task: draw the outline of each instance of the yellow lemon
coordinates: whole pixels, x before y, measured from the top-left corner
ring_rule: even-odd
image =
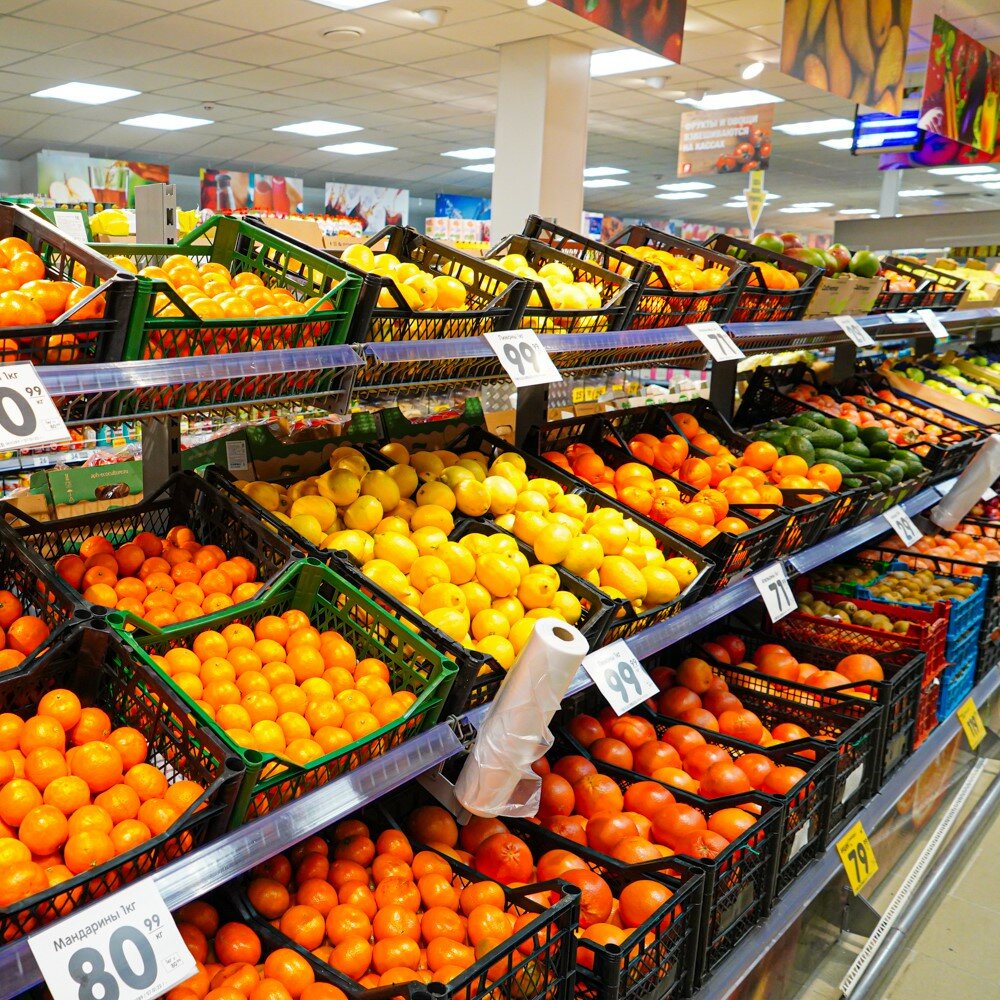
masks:
[[[545,495],[535,490],[530,489],[520,493],[515,504],[515,511],[534,511],[547,513],[549,510],[549,502]]]
[[[522,472],[526,472],[526,463],[524,458],[520,454],[510,452],[500,454],[496,460],[496,464],[503,463],[509,463]]]
[[[408,523],[412,532],[427,527],[433,527],[449,534],[454,528],[454,519],[451,512],[443,506],[431,504],[416,507]]]
[[[369,272],[375,267],[375,255],[371,248],[361,242],[347,247],[341,255],[343,260],[364,271]]]
[[[384,517],[384,512],[382,506],[376,498],[371,496],[362,496],[348,506],[343,515],[343,521],[346,528],[371,532]]]
[[[457,542],[450,541],[439,550],[438,555],[448,566],[452,583],[458,585],[469,583],[474,580],[476,564],[475,559],[471,552]]]
[[[550,509],[557,499],[564,494],[563,488],[557,483],[552,480],[543,478],[535,478],[530,481],[530,487],[532,491],[538,492],[545,496],[548,502]]]
[[[244,492],[256,502],[267,510],[273,512],[278,510],[280,506],[280,495],[278,489],[271,484],[263,482],[252,482],[246,485]]]
[[[479,612],[473,617],[471,625],[471,633],[474,639],[478,641],[488,636],[500,636],[505,638],[509,635],[511,624],[506,617],[500,611],[490,608]]]
[[[457,542],[475,557],[479,555],[482,551],[489,550],[489,537],[483,533],[477,532],[468,532]]]
[[[372,559],[374,555],[374,540],[365,532],[354,530],[341,530],[328,535],[323,541],[323,548],[347,551],[362,565]]]
[[[507,638],[493,635],[485,637],[475,643],[475,648],[481,652],[491,657],[497,661],[503,670],[508,671],[513,665],[517,654],[513,645]]]
[[[405,574],[394,565],[386,560],[375,559],[368,562],[362,569],[363,574],[376,584],[395,596],[400,596],[410,585]]]
[[[391,511],[392,515],[402,518],[409,524],[413,515],[417,509],[417,506],[413,500],[405,498]]]
[[[559,564],[566,558],[574,541],[574,536],[572,531],[564,525],[556,523],[548,523],[536,535],[532,543],[535,555],[539,562],[549,565]]]
[[[293,502],[290,511],[292,519],[299,515],[310,515],[317,521],[324,534],[330,531],[338,516],[336,506],[329,500],[323,497],[315,496],[301,496]]]
[[[622,557],[626,558],[638,568],[641,569],[648,564],[646,550],[629,541],[620,553]]]
[[[471,461],[476,463],[484,470],[488,469],[489,461],[486,455],[477,451],[468,451],[460,454],[459,461]]]
[[[481,462],[465,457],[460,457],[457,463],[456,468],[464,469],[470,472],[477,482],[485,482],[486,474],[485,460],[484,456],[478,456],[484,460]]]
[[[409,583],[424,594],[430,587],[440,583],[451,583],[450,572],[446,563],[437,556],[428,555],[418,557],[411,567],[409,574]]]
[[[318,492],[339,507],[347,507],[361,496],[361,479],[350,470],[331,470],[318,478],[317,483]]]
[[[457,585],[449,583],[439,583],[433,585],[423,592],[419,605],[420,612],[426,615],[431,611],[443,608],[454,610],[466,610],[466,604],[464,595]]]
[[[505,531],[512,533],[516,519],[516,515],[513,513],[506,513],[495,518],[496,524]]]
[[[441,461],[445,468],[449,468],[457,464],[459,457],[456,453],[445,449],[438,449],[433,454]]]
[[[409,464],[415,469],[421,482],[426,482],[438,479],[443,472],[445,467],[441,460],[430,452],[419,452],[410,456]]]
[[[517,592],[517,597],[528,612],[537,608],[549,608],[558,589],[558,583],[554,583],[549,577],[540,574],[528,573],[520,582]]]
[[[679,596],[681,589],[678,581],[665,565],[648,565],[640,571],[647,584],[646,603],[653,607],[669,603]]]
[[[502,553],[490,552],[480,555],[476,569],[476,578],[493,597],[510,597],[516,593],[521,577],[519,570],[510,558]]]
[[[490,508],[490,494],[484,483],[471,478],[460,482],[454,487],[454,492],[457,509],[463,514],[473,517],[482,517]]]
[[[647,584],[645,578],[636,566],[626,558],[616,555],[611,555],[606,557],[599,570],[600,579],[602,587],[610,587],[620,592],[630,601],[641,601],[645,599],[647,591]]]
[[[544,515],[537,511],[519,511],[514,517],[512,531],[517,538],[528,544],[533,544],[535,540],[549,525]]]
[[[293,502],[304,496],[318,496],[319,494],[316,478],[311,476],[309,479],[293,484],[287,489],[286,494],[287,498]]]
[[[409,573],[414,563],[421,556],[418,548],[410,538],[395,532],[386,532],[375,535],[373,550],[375,558],[384,559],[391,563],[404,573]]]
[[[313,545],[319,545],[325,537],[325,533],[319,522],[314,516],[307,514],[293,515],[290,521],[291,527]]]
[[[490,468],[490,477],[498,477],[503,478],[512,483],[518,493],[520,493],[528,489],[528,478],[526,474],[510,463],[494,463]]]
[[[698,576],[698,570],[694,563],[689,559],[682,557],[675,557],[665,561],[665,566],[677,579],[682,589],[688,586]]]
[[[483,547],[485,551],[496,552],[510,554],[519,552],[517,540],[510,535],[498,532],[494,534],[487,536],[487,540]]]
[[[376,535],[386,532],[392,532],[409,537],[409,526],[408,521],[401,517],[393,515],[387,515],[376,527],[373,533]]]
[[[415,493],[419,485],[419,479],[417,473],[411,466],[404,464],[395,464],[386,471],[395,483],[400,494],[401,498],[409,498]]]
[[[492,597],[488,591],[479,583],[474,580],[468,583],[460,584],[459,587],[465,598],[466,605],[471,617],[491,607]]]
[[[393,477],[389,476],[387,472],[380,470],[374,470],[367,473],[361,481],[361,495],[376,497],[385,512],[394,509],[399,503],[401,499],[401,492]]]
[[[563,567],[568,571],[578,576],[585,577],[591,572],[597,570],[605,556],[601,543],[591,534],[582,534],[575,538],[573,543],[562,562]]]
[[[586,516],[588,512],[585,498],[575,494],[564,494],[556,497],[553,508],[556,513],[564,514],[582,521]]]
[[[415,497],[418,507],[430,505],[442,507],[449,512],[454,511],[456,506],[455,494],[444,482],[426,482],[418,489]]]
[[[580,601],[570,591],[560,590],[554,595],[551,607],[562,616],[564,620],[571,624],[575,624],[579,621],[583,610]]]
[[[432,526],[426,526],[413,531],[411,538],[422,556],[432,555],[437,553],[440,549],[448,543],[448,536],[439,528]]]
[[[600,521],[592,524],[588,533],[597,540],[606,556],[618,556],[622,553],[629,541],[628,531],[623,524],[619,524],[612,521]]]
[[[492,603],[492,608],[505,616],[511,626],[525,617],[525,611],[524,607],[516,597],[494,599]]]
[[[553,524],[561,524],[568,528],[572,533],[574,537],[581,534],[583,530],[582,526],[582,522],[571,516],[563,513],[551,512],[547,516],[547,520]]]
[[[470,620],[467,612],[459,610],[444,608],[438,608],[427,613],[426,618],[432,625],[440,630],[457,642],[463,642],[469,631]]]
[[[399,442],[390,442],[379,449],[381,454],[393,462],[400,465],[408,465],[410,460],[410,456],[407,448]]]
[[[534,629],[537,619],[525,617],[512,626],[509,639],[516,652],[519,654],[529,639]]]
[[[553,618],[563,621],[564,620],[561,614],[551,607],[534,608],[527,612],[527,617],[530,619]]]
[[[490,475],[483,481],[488,491],[490,499],[490,512],[496,517],[513,511],[517,500],[518,494],[514,484],[504,477]]]
[[[456,464],[450,467],[446,467],[439,480],[454,490],[459,483],[466,480],[476,480],[471,471]]]

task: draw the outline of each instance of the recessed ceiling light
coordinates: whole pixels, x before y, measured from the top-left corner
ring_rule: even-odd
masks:
[[[931,197],[939,196],[943,193],[939,190],[930,188],[918,189],[903,190],[899,191],[898,196],[902,198]]]
[[[833,203],[825,202],[798,202],[789,207],[799,208],[820,209],[833,207]]]
[[[494,159],[496,150],[492,147],[476,147],[472,148],[449,151],[441,154],[443,156],[456,158],[466,160],[479,160]]]
[[[197,127],[213,123],[212,120],[165,113],[158,113],[124,120],[118,124],[167,131],[180,130]]]
[[[745,197],[741,195],[742,196],[737,196],[730,199],[730,203],[744,207],[746,204]],[[765,193],[765,201],[768,202],[780,199],[780,195],[769,192]]]
[[[932,168],[927,171],[931,174],[942,175],[959,175],[990,174],[996,172],[994,167],[987,164],[972,164],[964,166],[960,165],[945,166]]]
[[[397,150],[399,147],[395,147],[359,141],[357,142],[329,145],[320,148],[320,150],[345,155],[366,155]]]
[[[600,178],[596,179],[585,180],[582,185],[586,188],[602,188],[622,186],[628,186],[630,182],[611,178]]]
[[[139,91],[129,89],[77,82],[71,82],[32,93],[33,97],[57,99],[89,105],[100,105],[139,95]]]
[[[675,191],[671,192],[666,192],[655,195],[654,197],[661,200],[676,201],[699,199],[708,197],[705,193],[692,191]]]
[[[596,167],[589,167],[584,170],[584,177],[603,177],[623,175],[630,173],[626,169],[607,166],[598,166]]]
[[[495,163],[479,163],[481,164],[476,164],[464,166],[462,169],[467,171],[491,174],[495,172]]]
[[[790,206],[779,209],[779,212],[785,214],[810,214],[819,212],[819,209],[805,206]]]
[[[819,134],[831,132],[848,131],[853,130],[854,122],[845,118],[832,118],[827,119],[775,125],[773,129],[788,135],[797,136]]]
[[[981,184],[981,189],[992,190],[996,190],[1000,189],[1000,181],[989,181],[989,182]]]
[[[362,127],[323,120],[311,120],[308,121],[290,124],[274,128],[274,131],[294,133],[314,137],[318,137],[360,131]]]
[[[849,215],[877,214],[877,209],[869,208],[848,208],[839,210],[839,214]]]
[[[818,144],[826,147],[839,150],[850,150],[853,146],[853,137],[843,137],[839,138],[823,140]]]
[[[536,7],[544,5],[548,0],[526,0],[526,5],[529,7]]]
[[[681,182],[659,185],[657,190],[668,191],[697,191],[714,189],[715,185],[710,183],[695,181]]]
[[[309,2],[338,10],[347,11],[356,10],[386,2],[388,0],[309,0]]]
[[[641,71],[673,65],[672,61],[645,51],[630,48],[592,53],[590,76],[600,77]]]
[[[970,175],[951,175],[950,179],[956,181],[965,183],[982,185],[990,181],[997,179],[995,174],[981,174],[978,173]]]
[[[762,73],[766,65],[763,61],[755,60],[742,67],[740,75],[743,80],[749,80],[754,79]]]
[[[721,110],[738,108],[761,104],[783,103],[784,99],[760,90],[742,90],[722,93],[708,94],[699,99],[688,97],[678,99],[677,103],[687,104],[700,110]]]

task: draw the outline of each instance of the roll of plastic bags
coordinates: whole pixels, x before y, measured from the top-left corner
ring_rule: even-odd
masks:
[[[951,490],[930,512],[929,516],[932,521],[944,530],[949,531],[955,528],[1000,476],[1000,434],[992,434],[959,477]]]

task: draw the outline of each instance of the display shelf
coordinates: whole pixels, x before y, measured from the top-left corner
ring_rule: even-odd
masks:
[[[463,748],[460,740],[449,726],[442,723],[415,737],[381,757],[375,759],[269,814],[246,824],[146,877],[153,883],[172,910],[220,886],[264,860],[289,848],[311,834],[333,823],[451,758]],[[0,1000],[11,1000],[43,979],[25,937],[0,948]],[[82,921],[86,925],[85,907],[59,923]]]
[[[91,449],[87,448],[48,452],[39,454],[21,455],[6,459],[0,459],[0,474],[26,472],[50,468],[59,463],[67,464],[85,462],[99,453],[99,449]]]

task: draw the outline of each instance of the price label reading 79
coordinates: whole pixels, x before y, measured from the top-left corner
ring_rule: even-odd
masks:
[[[837,843],[836,848],[842,862],[853,892],[857,894],[877,871],[878,867],[873,850],[862,825],[859,820]]]
[[[543,385],[562,380],[561,376],[535,332],[530,330],[487,332],[485,338],[497,356],[502,366],[515,385],[520,388],[537,385]]]

